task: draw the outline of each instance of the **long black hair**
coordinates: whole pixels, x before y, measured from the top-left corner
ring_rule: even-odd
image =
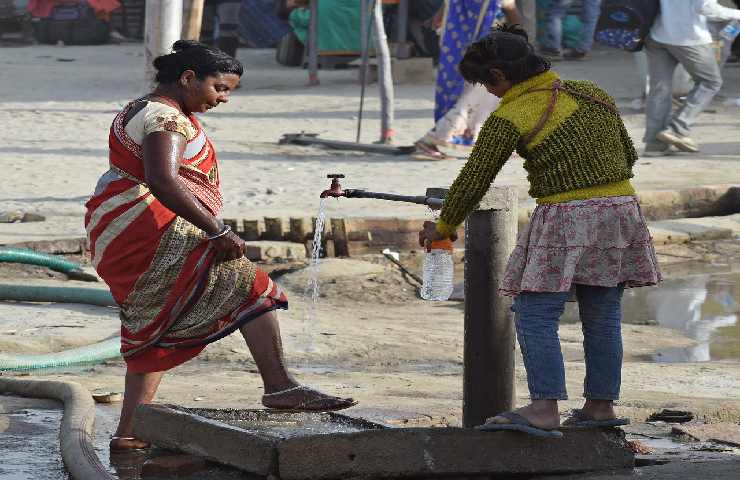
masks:
[[[244,71],[243,65],[239,61],[218,49],[193,40],[179,40],[172,45],[172,53],[160,56],[153,61],[153,65],[157,70],[156,81],[165,84],[177,81],[185,70],[193,70],[197,77],[201,80],[210,75],[221,73],[230,73],[242,76]]]
[[[461,74],[466,81],[473,84],[495,84],[496,81],[491,73],[491,69],[499,69],[509,81],[515,84],[547,71],[551,68],[550,62],[542,56],[536,54],[534,48],[528,41],[528,36],[525,30],[519,25],[498,25],[485,37],[473,43],[467,48],[458,68]]]

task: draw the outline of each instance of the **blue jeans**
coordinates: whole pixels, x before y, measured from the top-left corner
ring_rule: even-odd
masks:
[[[562,26],[563,20],[573,0],[554,0],[547,21],[543,44],[547,48],[553,50],[560,50],[562,43]],[[575,50],[582,52],[589,52],[593,45],[595,29],[600,15],[601,0],[583,0],[583,9],[581,19],[583,27],[582,28],[580,41]]]
[[[524,361],[531,400],[553,399],[558,401],[567,399],[564,365],[558,333],[559,319],[571,294],[567,292],[523,292],[515,298],[512,309],[515,313],[517,336]],[[585,398],[597,400],[615,400],[619,397],[623,353],[621,333],[621,301],[624,287],[601,287],[585,285],[574,285],[584,337],[584,344],[586,371],[583,394]]]

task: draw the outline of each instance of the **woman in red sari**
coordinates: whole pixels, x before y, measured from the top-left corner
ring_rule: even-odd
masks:
[[[151,402],[165,371],[198,355],[207,344],[240,330],[254,358],[264,383],[263,406],[276,409],[310,411],[338,410],[354,405],[353,399],[333,397],[298,384],[284,367],[280,333],[275,309],[287,308],[287,298],[279,286],[244,257],[245,243],[217,218],[222,202],[216,152],[195,116],[228,101],[230,92],[236,88],[243,72],[242,64],[219,50],[192,41],[177,41],[172,53],[155,59],[158,87],[150,94],[127,105],[113,120],[109,138],[111,168],[101,177],[87,207],[85,222],[93,264],[120,306],[122,353],[127,365],[124,400],[119,426],[110,444],[113,450],[145,448],[149,445],[132,437],[133,414],[137,405]]]

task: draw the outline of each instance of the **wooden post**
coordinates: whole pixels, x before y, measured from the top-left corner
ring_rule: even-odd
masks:
[[[152,88],[155,84],[154,79],[156,71],[151,63],[158,56],[171,52],[171,48],[174,42],[180,39],[182,24],[182,0],[159,0],[146,2],[145,9],[145,33],[144,37],[145,49],[146,73],[147,88]]]
[[[341,218],[333,218],[330,220],[334,250],[334,255],[338,257],[349,256],[348,234],[345,220]]]
[[[236,219],[224,219],[222,220],[225,226],[226,225],[227,225],[231,227],[232,231],[236,234],[238,231],[238,223]]]
[[[307,238],[307,230],[306,226],[307,222],[307,219],[298,217],[298,218],[289,218],[290,232],[289,236],[290,241],[294,242],[303,243]]]
[[[465,315],[464,340],[463,427],[471,427],[484,423],[485,419],[512,408],[514,404],[515,392],[514,386],[515,334],[510,297],[498,294],[498,288],[504,273],[509,256],[515,245],[517,228],[517,191],[511,187],[492,187],[476,211],[469,216],[465,225]]]
[[[255,241],[259,240],[260,236],[259,224],[258,220],[243,220],[242,223],[243,228],[243,232],[241,232],[241,237],[246,241]]]
[[[319,13],[318,6],[319,0],[309,0],[310,6],[310,14],[308,34],[307,44],[309,77],[308,86],[319,85],[318,68],[318,38],[319,34],[318,25],[318,17]]]
[[[281,218],[264,217],[265,230],[263,236],[264,240],[274,240],[279,241],[283,239],[283,227]]]
[[[201,30],[204,5],[204,0],[186,0],[186,7],[184,11],[184,21],[182,39],[199,40]]]

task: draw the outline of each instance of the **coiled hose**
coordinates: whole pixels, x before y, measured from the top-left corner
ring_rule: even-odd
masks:
[[[87,281],[97,281],[97,277],[83,271],[82,266],[78,264],[59,257],[38,252],[32,250],[10,247],[0,247],[0,262],[29,264],[34,265],[43,266],[55,271],[63,273],[72,279]]]
[[[90,363],[95,363],[120,357],[120,337],[116,336],[91,345],[54,353],[31,355],[12,355],[0,353],[0,371],[23,371]],[[117,306],[110,292],[102,289],[38,286],[29,286],[0,284],[0,301],[56,302],[61,303],[80,303],[101,306]]]

